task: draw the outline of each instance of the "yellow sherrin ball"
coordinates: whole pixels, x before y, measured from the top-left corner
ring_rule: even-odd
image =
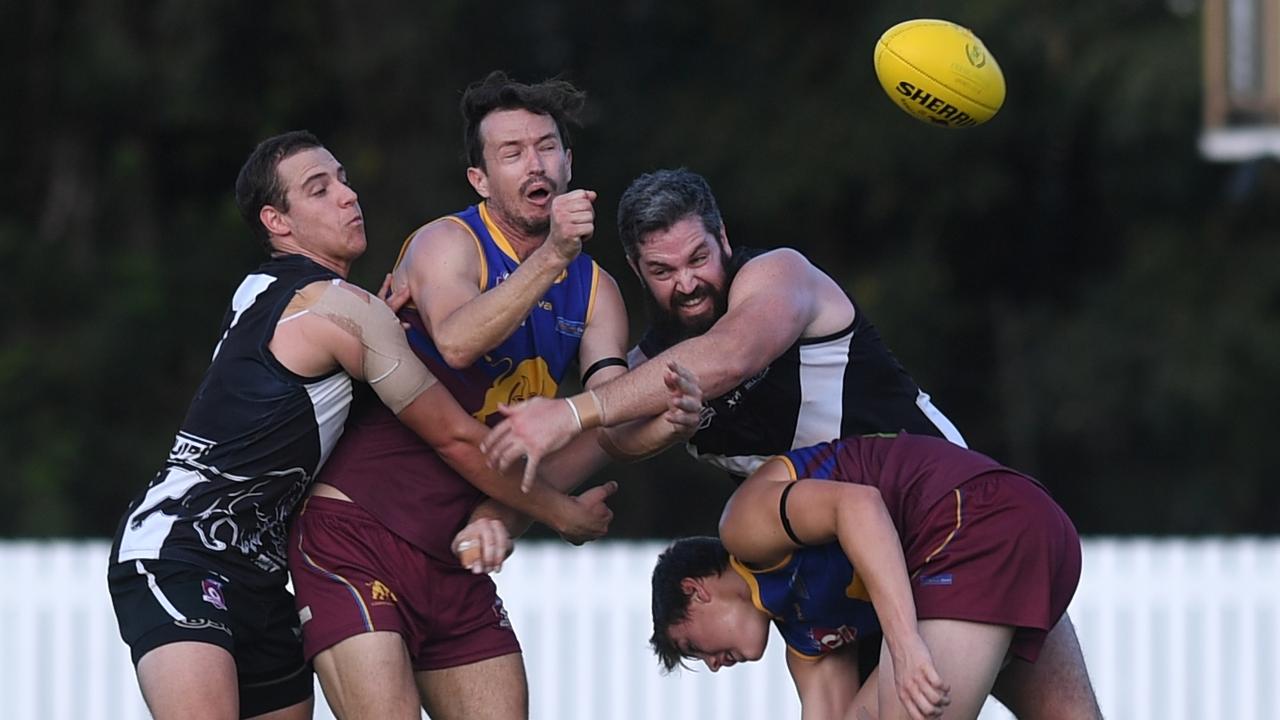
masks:
[[[953,128],[971,127],[985,123],[996,114],[1004,102],[1006,90],[1003,74],[997,62],[979,38],[968,29],[947,21],[934,19],[915,19],[898,24],[886,31],[877,42],[874,55],[874,67],[881,86],[896,105],[912,116],[931,124]]]

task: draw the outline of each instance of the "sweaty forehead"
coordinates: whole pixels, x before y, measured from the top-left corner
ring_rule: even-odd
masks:
[[[495,146],[511,142],[524,142],[535,141],[549,135],[558,135],[557,127],[553,118],[548,115],[541,115],[523,109],[495,110],[484,117],[480,125],[480,136],[486,147]]]

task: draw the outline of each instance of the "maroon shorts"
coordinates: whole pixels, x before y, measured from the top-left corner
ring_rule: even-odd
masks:
[[[1048,633],[1065,612],[1078,584],[1081,570],[1081,542],[1071,521],[1045,490],[1023,477],[995,471],[968,481],[930,508],[909,535],[905,554],[919,619],[952,619],[1015,626],[1012,654],[1034,663]]]
[[[450,668],[521,651],[491,577],[472,573],[458,565],[439,562],[384,527],[354,502],[309,496],[292,524],[289,550],[289,562],[303,634],[303,651],[307,660],[343,640],[366,632],[389,631],[399,633],[405,642],[415,671]]]

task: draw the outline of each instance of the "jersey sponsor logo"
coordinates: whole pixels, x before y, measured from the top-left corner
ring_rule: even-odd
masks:
[[[370,589],[370,597],[374,603],[387,604],[393,604],[398,603],[398,598],[394,592],[380,580],[374,580],[368,584]]]
[[[710,427],[714,420],[717,413],[713,406],[708,404],[704,404],[699,413],[699,423],[697,429],[699,431]]]
[[[950,572],[934,575],[923,575],[919,577],[918,581],[921,586],[949,586],[953,584],[953,576]]]
[[[546,299],[538,300],[537,307],[548,312],[554,312],[554,308],[553,303]]]
[[[585,323],[571,320],[563,317],[557,317],[555,326],[557,332],[568,337],[581,338],[585,330]]]
[[[194,630],[213,629],[232,635],[230,628],[226,624],[206,618],[182,618],[173,621],[175,625],[182,628]]]
[[[210,578],[202,579],[202,600],[208,603],[217,609],[225,611],[228,609],[226,603],[222,585],[220,581]]]
[[[858,633],[856,628],[852,628],[847,625],[842,625],[835,629],[814,627],[810,632],[811,637],[825,649],[834,650],[849,644],[856,642]]]
[[[169,455],[169,463],[180,463],[196,459],[203,455],[217,443],[185,432],[179,432],[175,439]]]
[[[552,379],[547,362],[541,356],[524,360],[508,371],[500,374],[485,392],[483,406],[472,415],[479,421],[486,422],[489,417],[498,413],[499,404],[509,404],[537,397],[555,397],[558,384]],[[505,363],[509,366],[514,362],[509,358],[504,358],[493,365]]]

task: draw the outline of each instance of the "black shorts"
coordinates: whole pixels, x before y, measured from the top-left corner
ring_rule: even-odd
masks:
[[[112,564],[108,570],[108,583],[122,639],[130,646],[134,665],[150,650],[173,642],[194,641],[217,645],[231,653],[237,668],[241,717],[250,717],[291,706],[312,696],[313,690],[312,668],[303,660],[299,620],[290,593],[281,584],[250,585],[189,563],[166,560],[133,560]]]

